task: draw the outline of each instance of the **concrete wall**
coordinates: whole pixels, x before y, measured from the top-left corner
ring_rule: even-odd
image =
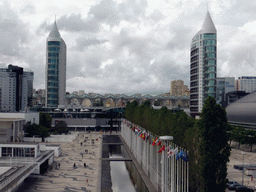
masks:
[[[77,134],[76,132],[75,134],[65,135],[52,135],[49,137],[45,138],[45,142],[51,142],[55,143],[62,142],[73,142],[74,140],[75,138],[76,140]]]
[[[0,113],[0,118],[14,118],[25,119],[27,123],[29,120],[30,122],[33,123],[39,124],[39,113]]]
[[[24,137],[23,141],[24,139],[24,142],[42,142],[42,138],[32,137]]]

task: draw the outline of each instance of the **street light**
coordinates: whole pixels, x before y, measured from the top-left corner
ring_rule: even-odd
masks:
[[[165,152],[162,152],[162,163],[161,178],[162,176],[161,183],[161,192],[167,192],[167,174],[168,176],[166,168],[167,167],[166,154]],[[173,140],[173,136],[160,136],[159,139],[164,142],[165,146],[167,143],[167,141]],[[171,183],[173,179],[173,174],[172,176],[172,178]],[[173,184],[171,186],[173,189]],[[173,173],[173,168],[172,171]],[[171,191],[173,192],[173,190]]]
[[[243,158],[243,164],[242,177],[242,186],[244,182],[244,157],[245,153],[243,152],[242,152]]]

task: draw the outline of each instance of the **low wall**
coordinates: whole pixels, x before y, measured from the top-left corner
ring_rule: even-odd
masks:
[[[64,135],[52,135],[49,137],[45,138],[45,142],[52,142],[56,143],[61,142],[73,142],[76,138],[78,133],[72,133],[74,134]],[[24,141],[27,142],[42,142],[42,138],[34,137],[24,137]]]

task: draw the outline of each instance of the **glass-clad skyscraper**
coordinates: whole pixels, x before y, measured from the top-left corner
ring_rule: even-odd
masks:
[[[196,115],[201,112],[205,100],[208,96],[212,96],[216,98],[216,91],[217,57],[217,32],[213,22],[209,13],[207,12],[203,25],[201,29],[193,38],[191,43],[190,66],[190,111],[192,116]]]
[[[66,45],[64,41],[61,37],[57,27],[56,21],[55,21],[52,29],[47,39],[46,52],[46,95],[45,99],[46,107],[58,107],[58,105],[65,105],[66,93]]]

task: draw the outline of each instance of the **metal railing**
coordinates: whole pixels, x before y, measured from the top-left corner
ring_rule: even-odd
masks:
[[[178,146],[170,141],[161,141],[162,145],[152,145],[156,135],[130,122],[125,119],[122,119],[121,128],[121,134],[124,140],[133,154],[148,177],[158,192],[189,192],[189,172],[188,151]],[[159,150],[165,146],[165,150],[163,150],[160,154]],[[174,154],[167,153],[171,151]]]

